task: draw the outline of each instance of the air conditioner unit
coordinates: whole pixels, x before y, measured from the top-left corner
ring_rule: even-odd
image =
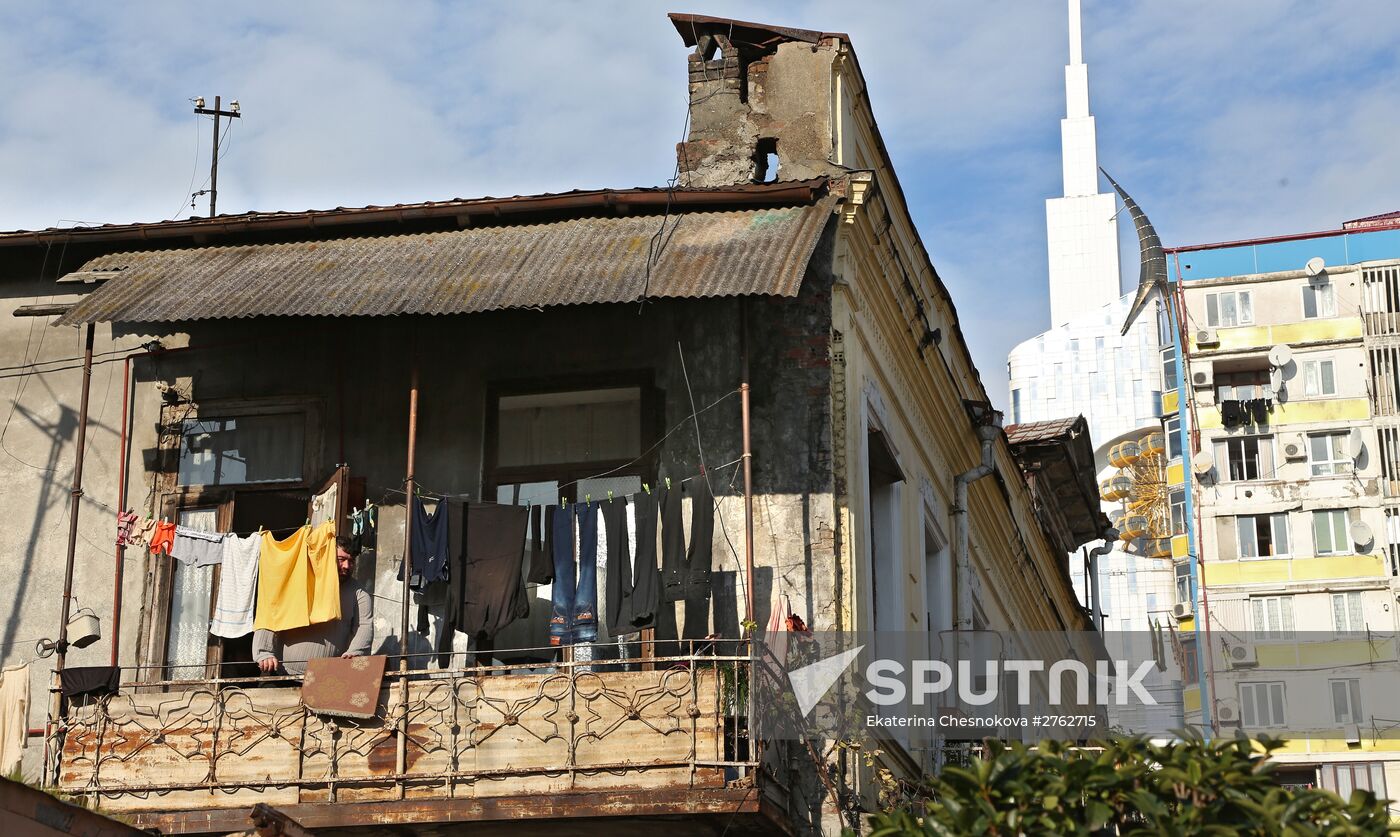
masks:
[[[1213,382],[1213,371],[1211,367],[1206,367],[1193,371],[1191,375],[1192,385],[1196,388],[1208,388],[1212,386]]]
[[[1192,608],[1190,602],[1178,602],[1173,605],[1172,610],[1173,617],[1178,620],[1184,620],[1192,616]]]
[[[1357,724],[1348,724],[1345,728],[1345,737],[1347,745],[1359,746],[1361,743],[1361,737],[1360,726]]]
[[[1195,333],[1195,341],[1198,346],[1205,346],[1218,345],[1220,341],[1218,337],[1217,330],[1213,328],[1204,328],[1202,329],[1197,329]]]
[[[1237,644],[1229,646],[1227,653],[1229,665],[1233,668],[1240,668],[1257,666],[1257,657],[1255,649],[1251,646]]]
[[[1216,709],[1216,713],[1217,719],[1220,723],[1230,725],[1239,725],[1241,722],[1240,708],[1237,700],[1233,698],[1222,698],[1217,702]]]
[[[1307,445],[1306,438],[1301,435],[1297,435],[1288,438],[1284,441],[1283,448],[1283,455],[1286,460],[1302,460],[1307,458]]]

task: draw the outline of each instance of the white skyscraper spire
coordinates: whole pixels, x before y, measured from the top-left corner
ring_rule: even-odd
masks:
[[[1060,325],[1082,313],[1100,308],[1120,297],[1116,208],[1113,193],[1100,194],[1099,187],[1095,120],[1090,113],[1087,65],[1083,62],[1081,0],[1068,0],[1069,63],[1065,68],[1066,116],[1061,122],[1063,197],[1047,200],[1051,326]]]

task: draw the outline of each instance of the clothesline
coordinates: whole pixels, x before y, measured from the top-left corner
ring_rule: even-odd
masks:
[[[442,492],[424,491],[421,496],[429,499],[440,500],[456,499],[494,505],[517,506],[550,505],[542,503],[511,503],[482,499],[473,500],[470,494],[463,493],[454,495]],[[219,532],[215,533],[243,537],[259,534],[266,532],[276,534],[298,531],[307,524],[275,528],[260,527],[256,530]],[[387,489],[378,502],[366,506],[384,506],[391,495],[402,495],[406,496],[407,492],[402,489]],[[672,485],[681,485],[705,476],[703,471],[672,481]],[[631,498],[648,492],[641,490],[624,494],[614,494],[609,497],[600,498],[599,502],[609,499]],[[742,458],[708,469],[711,473],[732,467],[743,462]]]

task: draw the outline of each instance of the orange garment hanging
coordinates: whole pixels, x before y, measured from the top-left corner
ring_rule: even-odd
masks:
[[[269,532],[263,532],[259,555],[257,601],[253,629],[279,631],[302,627],[310,624],[310,563],[307,559],[307,541],[312,529],[304,525],[285,539],[279,541]]]
[[[309,588],[308,607],[310,624],[341,619],[339,577],[336,561],[336,529],[334,520],[327,520],[311,529],[307,539],[308,561],[311,576]]]

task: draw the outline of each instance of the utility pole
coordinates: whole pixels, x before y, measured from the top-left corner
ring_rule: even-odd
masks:
[[[221,109],[221,96],[216,96],[213,110],[204,107],[205,102],[202,96],[194,100],[196,114],[214,116],[214,123],[209,197],[209,217],[214,217],[216,213],[217,189],[217,172],[219,156],[220,122],[221,117],[236,118],[241,118],[240,105],[236,99],[231,102],[230,109],[226,111]]]

